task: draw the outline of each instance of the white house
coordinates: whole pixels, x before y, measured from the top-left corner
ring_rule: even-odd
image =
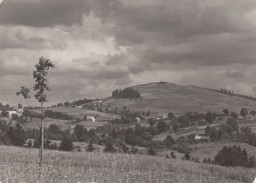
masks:
[[[87,118],[85,119],[92,121],[90,122],[95,122],[96,120],[94,116],[87,116]]]
[[[199,141],[203,141],[208,142],[210,141],[210,137],[206,134],[196,134],[195,139],[195,140]]]
[[[136,122],[140,122],[141,121],[140,117],[136,117],[135,120]]]
[[[165,115],[162,116],[163,119],[167,119],[167,116]]]
[[[9,116],[7,117],[12,118],[12,115],[15,114],[19,116],[19,117],[23,114],[16,112],[18,111],[9,111],[8,114],[9,112]]]

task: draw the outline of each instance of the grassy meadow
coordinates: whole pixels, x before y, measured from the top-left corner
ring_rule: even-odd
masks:
[[[201,143],[190,145],[188,146],[193,150],[191,154],[191,156],[199,158],[201,161],[202,162],[204,158],[209,158],[214,159],[215,155],[221,150],[223,146],[239,146],[243,149],[245,148],[249,156],[255,156],[256,152],[256,147],[252,146],[242,142],[211,142],[209,143]]]
[[[44,162],[41,179],[39,179],[38,172],[38,149],[32,149],[4,146],[0,146],[0,181],[3,183],[57,183],[89,183],[93,182],[102,183],[138,183],[140,182],[151,183],[229,183],[252,182],[256,173],[256,169],[231,168],[227,168],[218,166],[203,164],[199,164],[187,161],[170,159],[166,159],[162,157],[156,157],[141,155],[113,154],[98,153],[74,152],[44,151]]]

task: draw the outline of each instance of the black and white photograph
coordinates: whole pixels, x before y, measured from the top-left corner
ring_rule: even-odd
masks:
[[[0,183],[256,183],[256,0],[65,0],[0,0]]]

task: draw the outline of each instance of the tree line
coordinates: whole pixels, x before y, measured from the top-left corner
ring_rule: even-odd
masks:
[[[121,98],[137,99],[138,98],[141,96],[140,92],[130,87],[131,88],[127,88],[123,90],[116,90],[112,92],[112,97],[116,99]]]

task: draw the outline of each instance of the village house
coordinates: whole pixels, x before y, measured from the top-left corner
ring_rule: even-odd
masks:
[[[92,122],[95,122],[96,120],[94,116],[87,116],[87,118],[86,119]]]
[[[140,117],[136,117],[135,120],[137,122],[141,122],[141,121]]]
[[[210,141],[210,137],[206,134],[196,134],[195,139],[196,141],[203,142],[209,142]]]
[[[19,116],[19,117],[23,114],[16,111],[10,111],[8,112],[9,114],[8,118],[12,118],[13,113],[14,114]]]

